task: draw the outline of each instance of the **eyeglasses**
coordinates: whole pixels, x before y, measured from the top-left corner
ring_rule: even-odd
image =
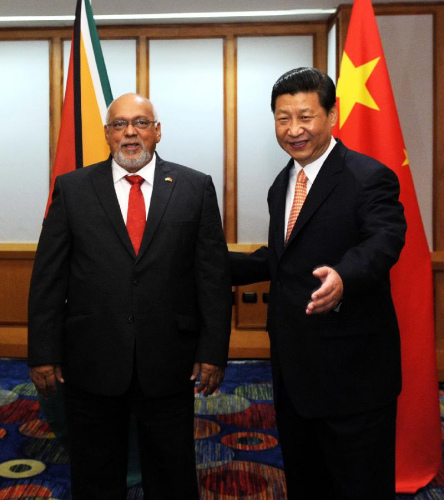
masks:
[[[131,124],[135,129],[140,130],[144,130],[148,128],[152,124],[157,123],[157,120],[151,120],[138,118],[134,120],[116,120],[109,124],[106,124],[106,126],[111,128],[114,131],[119,132],[127,129],[127,127]]]

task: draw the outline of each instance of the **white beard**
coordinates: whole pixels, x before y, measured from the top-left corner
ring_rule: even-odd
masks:
[[[130,168],[132,169],[136,168],[139,169],[148,164],[151,160],[152,156],[148,150],[143,149],[137,156],[133,157],[129,157],[124,155],[120,149],[114,154],[114,159],[118,165],[126,169]]]

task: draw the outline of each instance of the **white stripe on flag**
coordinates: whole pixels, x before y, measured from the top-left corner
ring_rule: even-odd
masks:
[[[102,86],[95,57],[90,34],[89,25],[86,12],[85,5],[86,0],[82,0],[81,19],[81,34],[84,44],[86,54],[93,84],[99,109],[103,124],[106,124],[106,116],[107,108]]]

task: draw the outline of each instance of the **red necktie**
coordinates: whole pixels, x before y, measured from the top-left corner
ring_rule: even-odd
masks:
[[[138,175],[131,176],[125,176],[125,178],[131,185],[128,204],[127,222],[126,224],[128,232],[136,254],[138,254],[146,224],[146,211],[144,199],[141,189],[141,185],[144,181],[144,178]]]
[[[293,202],[288,222],[286,235],[285,244],[287,243],[290,237],[293,228],[301,209],[307,195],[307,182],[308,178],[302,168],[298,174],[296,183]]]

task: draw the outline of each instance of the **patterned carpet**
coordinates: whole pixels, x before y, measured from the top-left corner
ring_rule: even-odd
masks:
[[[201,500],[285,500],[285,485],[273,407],[270,368],[268,361],[234,361],[229,364],[224,382],[217,393],[208,399],[196,395],[195,405],[196,417],[195,421],[196,455],[201,496]],[[40,409],[36,392],[29,380],[25,361],[2,359],[0,363],[0,500],[26,499],[70,500],[68,455],[63,446],[63,426],[57,430],[58,408],[45,408],[46,419]],[[397,500],[444,500],[444,468],[429,485],[415,495],[399,495]],[[143,498],[135,455],[130,457],[127,500],[139,500]],[[444,386],[440,392],[443,416],[444,412]],[[51,431],[47,419],[51,422],[58,437]]]

